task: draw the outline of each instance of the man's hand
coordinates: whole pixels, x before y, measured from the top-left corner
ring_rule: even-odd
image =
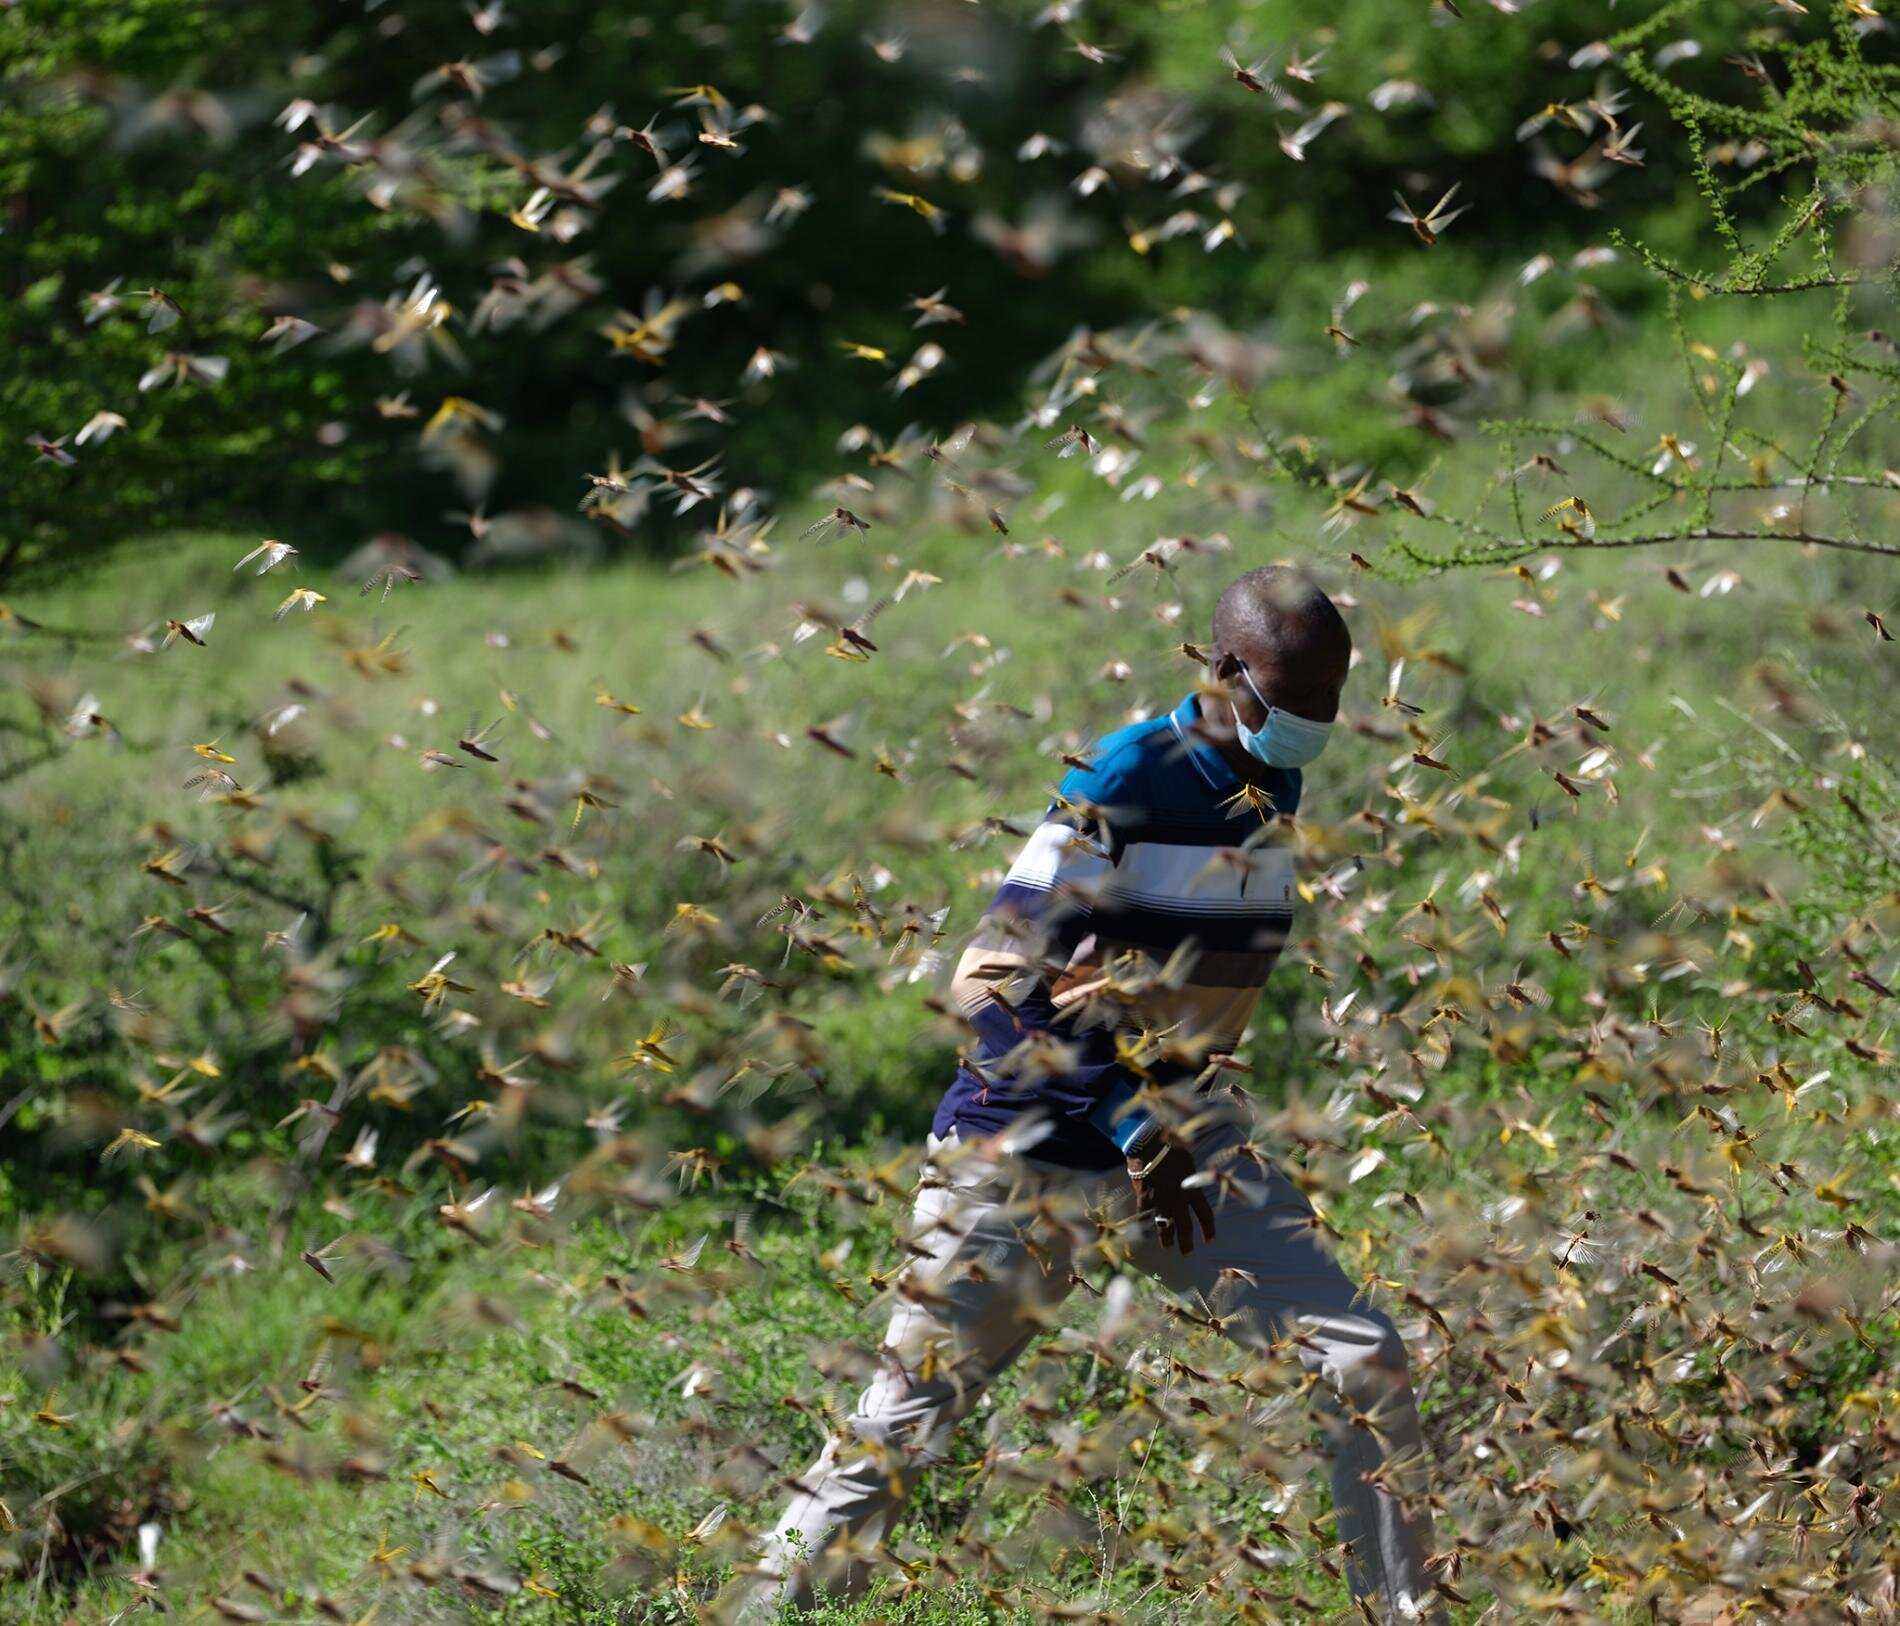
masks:
[[[1153,1217],[1162,1247],[1178,1246],[1183,1256],[1192,1254],[1194,1221],[1198,1221],[1203,1240],[1211,1243],[1216,1234],[1212,1207],[1202,1187],[1183,1189],[1182,1182],[1197,1171],[1192,1155],[1180,1147],[1166,1147],[1152,1162],[1133,1155],[1127,1158],[1127,1171],[1135,1193],[1137,1218]]]

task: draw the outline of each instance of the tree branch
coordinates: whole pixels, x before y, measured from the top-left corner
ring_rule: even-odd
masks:
[[[1621,537],[1585,537],[1568,534],[1552,538],[1512,538],[1481,531],[1487,546],[1465,554],[1432,555],[1401,541],[1395,545],[1413,560],[1441,569],[1518,558],[1532,553],[1553,550],[1584,551],[1659,546],[1698,541],[1773,541],[1820,547],[1900,559],[1900,546],[1800,532],[1703,528]]]
[[[1741,479],[1717,479],[1707,489],[1719,491],[1762,491],[1778,489],[1825,488],[1835,485],[1893,490],[1900,489],[1900,480],[1862,475],[1820,474],[1810,481],[1798,477],[1777,479],[1764,482]]]
[[[1823,275],[1800,281],[1773,285],[1735,286],[1695,275],[1658,258],[1649,258],[1646,263],[1662,275],[1691,285],[1715,296],[1767,296],[1830,288],[1858,286],[1869,280],[1858,276]]]

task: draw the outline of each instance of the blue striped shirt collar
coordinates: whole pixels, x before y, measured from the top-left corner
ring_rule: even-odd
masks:
[[[1240,788],[1240,777],[1216,748],[1191,730],[1199,718],[1198,691],[1190,691],[1170,714],[1170,723],[1173,733],[1186,749],[1188,757],[1202,777],[1217,794],[1230,795]]]

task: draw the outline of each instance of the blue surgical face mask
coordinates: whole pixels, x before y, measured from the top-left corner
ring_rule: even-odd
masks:
[[[1243,666],[1243,676],[1266,712],[1265,726],[1257,731],[1247,728],[1234,707],[1236,733],[1242,747],[1257,759],[1271,766],[1284,769],[1299,768],[1311,763],[1323,752],[1333,724],[1304,718],[1268,704]]]

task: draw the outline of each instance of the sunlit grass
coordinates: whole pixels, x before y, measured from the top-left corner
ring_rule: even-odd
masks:
[[[164,1529],[159,1559],[173,1599],[242,1595],[253,1567],[297,1596],[347,1598],[352,1620],[380,1596],[406,1617],[679,1621],[731,1553],[678,1545],[716,1505],[763,1518],[779,1493],[726,1448],[750,1440],[794,1473],[821,1439],[787,1394],[849,1407],[856,1385],[815,1378],[815,1355],[875,1335],[888,1311],[866,1279],[894,1264],[895,1203],[842,1206],[793,1176],[808,1156],[830,1167],[904,1161],[946,1080],[954,1042],[880,950],[852,974],[793,966],[784,1005],[815,1025],[822,1079],[784,1075],[754,1110],[806,1109],[820,1139],[771,1169],[749,1157],[733,1118],[685,1113],[658,1097],[743,1055],[773,1055],[751,1008],[706,999],[727,955],[774,975],[784,940],[751,923],[781,892],[891,871],[877,898],[947,908],[950,938],[971,926],[1012,843],[971,836],[982,817],[1035,818],[1069,750],[1133,712],[1173,704],[1197,673],[1182,655],[1225,573],[1277,551],[1263,539],[1183,573],[1173,596],[1131,577],[1116,608],[1050,609],[1090,544],[1131,559],[1148,538],[1123,508],[1081,503],[1061,516],[1064,555],[997,556],[993,539],[917,537],[904,559],[945,581],[879,616],[871,662],[830,659],[785,608],[799,590],[874,603],[893,578],[872,551],[786,554],[787,575],[746,583],[638,566],[452,579],[361,602],[354,582],[311,573],[354,641],[400,630],[401,671],[360,677],[314,620],[269,621],[283,584],[228,575],[247,538],[176,539],[18,606],[56,632],[8,646],[9,718],[35,735],[29,692],[96,695],[125,742],[79,741],[8,787],[18,856],[8,887],[36,1001],[85,975],[133,992],[225,1062],[220,1090],[267,1098],[214,1158],[178,1148],[94,1167],[97,1197],[137,1203],[133,1174],[191,1175],[200,1212],[116,1290],[176,1311],[182,1331],[125,1338],[146,1368],[0,1373],[13,1512],[70,1476],[123,1477]],[[1497,985],[1528,960],[1564,1010],[1588,1011],[1601,950],[1567,963],[1540,936],[1578,918],[1633,947],[1676,899],[1711,884],[1704,824],[1723,824],[1764,862],[1786,812],[1749,824],[1768,762],[1748,673],[1763,649],[1761,607],[1838,598],[1818,573],[1764,561],[1727,597],[1631,592],[1606,616],[1621,577],[1581,560],[1547,583],[1472,577],[1428,600],[1371,578],[1340,577],[1363,653],[1347,715],[1386,731],[1384,635],[1409,651],[1403,694],[1425,705],[1433,749],[1457,769],[1456,791],[1377,880],[1397,918],[1427,896],[1458,915],[1476,985]],[[625,1098],[628,1128],[704,1154],[702,1178],[656,1170],[663,1207],[601,1211],[533,1248],[516,1228],[477,1248],[434,1221],[451,1187],[427,1159],[401,1171],[407,1195],[335,1178],[355,1120],[324,1151],[320,1182],[346,1209],[301,1200],[275,1253],[266,1223],[295,1134],[267,1127],[314,1086],[275,1073],[282,1061],[207,990],[222,947],[126,939],[143,912],[180,906],[138,866],[165,837],[218,846],[242,818],[183,790],[196,741],[220,740],[259,784],[254,723],[296,676],[316,689],[318,773],[265,790],[264,827],[295,808],[320,816],[366,877],[340,891],[335,933],[391,1025],[337,1047],[359,1064],[368,1042],[430,1043],[406,983],[451,947],[477,976],[503,976],[535,923],[595,915],[609,956],[648,963],[649,996],[634,1014],[600,1002],[596,967],[566,971],[549,1017],[483,1006],[508,1055],[537,1025],[566,1036],[578,1068],[546,1079],[550,1127],[486,1143],[477,1183],[500,1178],[504,1200],[573,1160],[583,1108]],[[1397,1222],[1404,1190],[1435,1205],[1573,1171],[1577,1151],[1613,1143],[1641,1155],[1623,1197],[1690,1220],[1656,1164],[1701,1168],[1695,1117],[1657,1122],[1653,1090],[1615,1091],[1609,1119],[1592,1122],[1561,1046],[1540,1047],[1531,1068],[1501,1064],[1477,1030],[1428,1081],[1419,1106],[1443,1137],[1379,1136],[1388,1163],[1348,1182],[1343,1157],[1309,1148],[1348,1271],[1408,1282],[1431,1245]],[[500,774],[552,785],[577,764],[611,773],[619,807],[559,811],[538,836],[600,867],[506,893],[442,884],[434,852],[458,807],[486,825]],[[1253,1089],[1265,1107],[1340,1098],[1315,1004],[1340,986],[1351,943],[1310,936],[1291,946],[1255,1021]],[[1756,1096],[1749,1111],[1760,1167],[1793,1158],[1820,1178],[1845,1158],[1870,1221],[1892,1185],[1892,1144],[1871,1128],[1827,1127]],[[1537,716],[1558,725],[1580,703],[1608,718],[1622,762],[1615,806],[1594,786],[1581,805],[1506,745]],[[131,1545],[50,1577],[14,1576],[26,1622],[106,1621],[133,1601]],[[1302,811],[1316,833],[1364,806],[1399,816],[1382,789],[1407,747],[1363,733],[1340,741]],[[1125,1561],[1104,1595],[1086,1552],[1035,1578],[1039,1596],[1103,1599],[1137,1619],[1225,1618],[1222,1603],[1159,1592],[1147,1564]],[[969,1518],[993,1542],[1016,1530],[1035,1498],[1012,1490],[972,1503],[955,1464],[921,1491],[903,1540],[942,1545]],[[763,1272],[721,1253],[718,1291],[655,1287],[657,1259],[747,1211]],[[507,764],[424,774],[416,754],[497,713],[506,686],[554,733],[542,742],[506,711]],[[1085,1361],[1024,1362],[959,1447],[976,1463],[982,1423],[1039,1383],[1081,1414],[1124,1378]],[[1419,1384],[1427,1432],[1441,1448],[1497,1401],[1471,1360],[1439,1360]],[[1014,1618],[980,1588],[1020,1582],[996,1576],[951,1592],[854,1606],[837,1620]],[[141,656],[92,638],[207,609],[219,612],[209,647]],[[465,1064],[408,1113],[371,1111],[403,1150],[483,1092]],[[546,1470],[604,1407],[638,1419],[632,1443],[588,1462],[585,1486]],[[135,1118],[134,1092],[46,1050],[30,1121],[62,1118],[77,1086],[105,1085]],[[406,1279],[349,1256],[328,1284],[297,1256],[356,1232],[386,1237],[411,1258]],[[681,1074],[625,1073],[612,1060],[662,1011],[682,1019]],[[1257,1527],[1260,1491],[1210,1474],[1187,1494],[1191,1515]],[[1459,889],[1497,859],[1472,834],[1524,843],[1500,871],[1512,928],[1501,934]],[[307,842],[278,827],[270,862],[240,872],[293,897],[317,882]],[[1717,1008],[1713,966],[1691,990],[1617,997],[1685,1029]],[[717,954],[684,952],[666,926],[682,900],[723,917]],[[50,1270],[37,1266],[11,1311],[18,1332],[58,1322]],[[246,946],[294,912],[233,883]],[[361,939],[392,918],[422,938],[382,973]],[[1836,669],[1817,668],[1815,690],[1869,729],[1881,726]],[[499,1598],[476,1582],[421,1584],[434,1563],[534,1584]],[[1849,1338],[1815,1410],[1873,1374]],[[732,870],[675,844],[691,834],[754,842]],[[483,896],[504,897],[513,936],[485,942],[466,910]],[[850,762],[804,737],[806,721],[850,716]],[[631,1565],[613,1519],[663,1531],[669,1546]],[[1343,1611],[1344,1588],[1311,1564],[1288,1573],[1317,1604]],[[338,1399],[290,1416],[320,1359],[332,1361]],[[1861,1100],[1871,1074],[1835,1052],[1836,1101]],[[77,1180],[100,1143],[79,1112],[65,1165]],[[1776,1227],[1831,1218],[1796,1187]],[[75,1421],[54,1431],[30,1419],[50,1388]],[[1187,1452],[1164,1433],[1150,1473],[1178,1474]],[[1615,1545],[1617,1525],[1589,1520],[1574,1552]],[[1162,1347],[1217,1359],[1196,1337],[1164,1325]],[[716,1370],[711,1394],[680,1392],[695,1360]],[[1326,1510],[1318,1478],[1301,1490],[1301,1520]],[[602,688],[643,708],[636,718],[597,704]],[[223,1247],[201,1245],[205,1218],[232,1228]],[[1801,871],[1791,858],[1774,866],[1798,899]],[[636,1316],[605,1283],[635,1284]]]

